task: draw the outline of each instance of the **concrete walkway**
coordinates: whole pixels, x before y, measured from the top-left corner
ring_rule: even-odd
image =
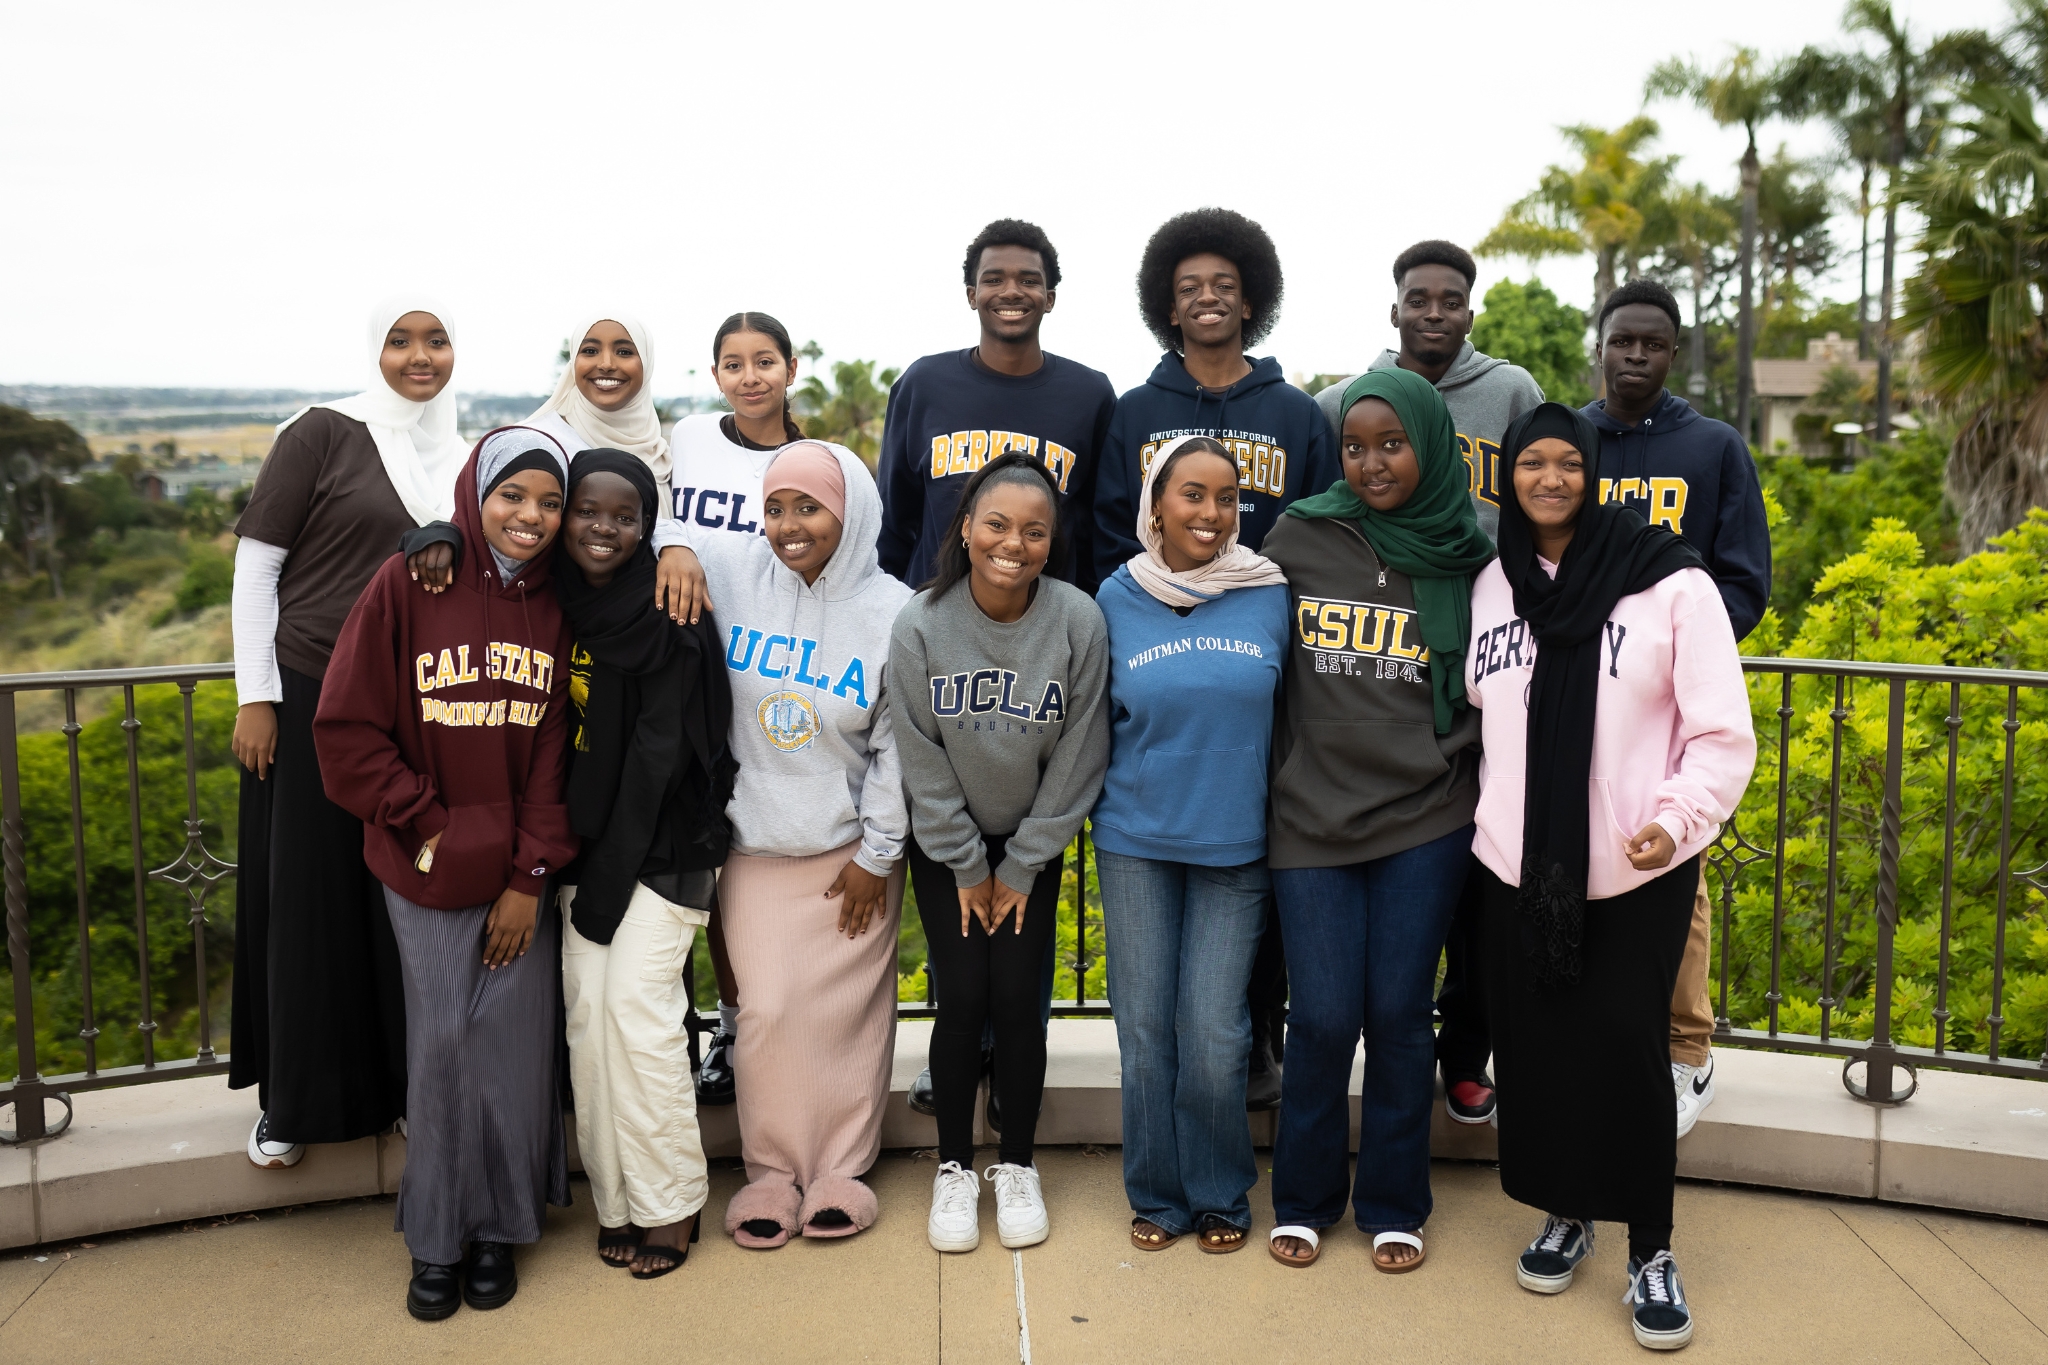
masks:
[[[871,1232],[845,1242],[798,1242],[776,1253],[745,1253],[717,1233],[716,1217],[742,1179],[732,1162],[713,1168],[712,1223],[685,1268],[656,1283],[638,1283],[596,1261],[592,1212],[579,1180],[576,1207],[554,1212],[547,1239],[521,1256],[522,1294],[506,1309],[418,1325],[401,1308],[408,1263],[386,1198],[353,1200],[35,1248],[0,1262],[0,1358],[10,1362],[414,1361],[905,1362],[1327,1362],[1643,1361],[1620,1302],[1626,1249],[1621,1228],[1603,1227],[1599,1253],[1566,1295],[1544,1299],[1516,1288],[1511,1263],[1538,1220],[1500,1194],[1496,1174],[1482,1163],[1437,1162],[1428,1265],[1406,1277],[1375,1274],[1361,1233],[1334,1230],[1319,1265],[1299,1272],[1270,1261],[1259,1238],[1235,1256],[1203,1256],[1191,1240],[1150,1255],[1130,1247],[1116,1148],[1050,1148],[1040,1154],[1055,1232],[1049,1242],[1015,1257],[996,1243],[990,1198],[983,1197],[984,1245],[970,1256],[938,1257],[923,1240],[932,1158],[890,1152],[873,1172],[884,1215]],[[2048,1228],[1835,1198],[1686,1183],[1679,1188],[1676,1244],[1701,1323],[1687,1359],[1760,1365],[1907,1362],[1917,1365],[2039,1365],[2048,1359]],[[1258,1229],[1272,1225],[1263,1185],[1253,1196]],[[1019,1302],[1029,1323],[1028,1357],[1020,1343]]]

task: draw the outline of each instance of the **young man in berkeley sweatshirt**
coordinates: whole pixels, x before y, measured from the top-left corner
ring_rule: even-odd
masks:
[[[1500,468],[1499,443],[1510,421],[1544,401],[1542,390],[1528,371],[1505,360],[1479,353],[1467,339],[1476,318],[1472,299],[1477,267],[1469,253],[1451,242],[1434,240],[1418,242],[1400,254],[1392,269],[1397,292],[1390,319],[1400,334],[1400,350],[1384,350],[1369,369],[1399,365],[1435,383],[1452,417],[1460,449],[1471,468],[1472,493],[1482,532],[1495,536],[1506,477]],[[1337,408],[1351,376],[1320,391],[1316,400],[1335,433],[1342,418]]]
[[[1500,443],[1512,419],[1544,402],[1543,391],[1526,369],[1477,351],[1467,339],[1476,318],[1472,302],[1477,268],[1469,252],[1449,241],[1429,240],[1416,243],[1396,257],[1392,271],[1397,293],[1389,315],[1400,336],[1400,350],[1384,350],[1368,369],[1396,366],[1417,373],[1436,386],[1450,414],[1460,450],[1470,469],[1471,493],[1481,530],[1491,539],[1497,534],[1500,502],[1511,482],[1500,461]],[[1486,1070],[1492,1044],[1483,1009],[1483,987],[1476,979],[1479,916],[1469,895],[1456,912],[1448,940],[1445,978],[1436,1004],[1443,1024],[1437,1044],[1450,1116],[1464,1123],[1483,1123],[1492,1116],[1493,1097]],[[1316,401],[1336,434],[1342,422],[1341,401],[1350,377],[1319,391]]]
[[[1582,409],[1603,436],[1597,473],[1600,500],[1620,500],[1679,534],[1699,552],[1720,593],[1738,643],[1755,628],[1768,604],[1771,588],[1771,556],[1768,526],[1755,462],[1742,436],[1730,425],[1702,415],[1665,388],[1680,331],[1681,312],[1669,289],[1651,280],[1635,280],[1612,292],[1599,311],[1597,355],[1608,395]],[[1703,873],[1673,1002],[1671,1044],[1679,1135],[1684,1137],[1714,1097],[1710,1039],[1715,1023],[1707,986],[1711,911]]]
[[[1060,274],[1057,253],[1042,228],[1005,218],[988,224],[967,249],[963,270],[968,305],[980,316],[980,338],[974,347],[930,355],[913,362],[889,392],[877,478],[885,511],[878,553],[882,568],[914,589],[931,579],[938,546],[968,476],[1007,450],[1023,450],[1041,461],[1061,487],[1061,521],[1072,529],[1047,571],[1092,595],[1097,583],[1089,540],[1098,461],[1116,399],[1106,375],[1042,349],[1039,334],[1045,315],[1053,311]]]
[[[1231,210],[1205,207],[1179,215],[1159,227],[1146,246],[1137,280],[1142,317],[1166,351],[1145,384],[1121,395],[1106,443],[1095,508],[1096,577],[1104,581],[1138,552],[1136,509],[1146,472],[1158,451],[1180,437],[1205,434],[1229,449],[1239,471],[1239,544],[1256,551],[1285,508],[1298,498],[1323,492],[1341,477],[1334,435],[1310,396],[1285,381],[1277,359],[1252,359],[1244,352],[1268,335],[1279,316],[1285,283],[1276,247],[1262,226]],[[1279,1055],[1286,994],[1284,957],[1276,917],[1269,915],[1251,987],[1254,1043],[1247,1107],[1266,1111],[1279,1104]]]

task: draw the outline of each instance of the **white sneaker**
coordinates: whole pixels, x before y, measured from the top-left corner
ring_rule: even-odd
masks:
[[[964,1169],[956,1162],[946,1162],[940,1166],[933,1183],[932,1205],[928,1221],[928,1241],[934,1249],[944,1254],[974,1251],[979,1241],[978,1213],[979,1179],[973,1171]]]
[[[261,1115],[251,1131],[247,1146],[248,1160],[261,1169],[284,1169],[295,1165],[303,1158],[305,1145],[274,1140],[267,1135],[267,1113]]]
[[[1711,1052],[1705,1064],[1698,1068],[1675,1061],[1671,1066],[1675,1090],[1677,1137],[1682,1139],[1692,1130],[1703,1112],[1714,1100],[1714,1064]]]
[[[1043,1242],[1049,1234],[1049,1219],[1043,1200],[1038,1173],[1035,1168],[1005,1163],[992,1166],[983,1174],[995,1184],[998,1230],[1001,1243],[1005,1248],[1022,1248]]]

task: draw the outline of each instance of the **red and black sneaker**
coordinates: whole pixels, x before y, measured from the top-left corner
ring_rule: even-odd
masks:
[[[1483,1077],[1448,1080],[1446,1090],[1446,1111],[1454,1122],[1469,1125],[1487,1124],[1493,1120],[1496,1109],[1495,1091],[1489,1078]]]

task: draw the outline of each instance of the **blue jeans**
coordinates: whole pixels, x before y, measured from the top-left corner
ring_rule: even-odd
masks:
[[[1121,1097],[1125,1185],[1133,1213],[1173,1235],[1188,1235],[1209,1214],[1243,1231],[1251,1227],[1248,1191],[1258,1178],[1244,1103],[1251,1033],[1246,991],[1264,924],[1270,881],[1263,861],[1232,867],[1209,867],[1125,856],[1097,849],[1097,867],[1104,909],[1108,987],[1116,1018],[1122,1070]]]
[[[1272,875],[1292,990],[1282,1100],[1273,1160],[1273,1199],[1277,1223],[1323,1228],[1338,1221],[1347,1185],[1348,1081],[1361,1030],[1366,1048],[1354,1207],[1357,1226],[1368,1233],[1419,1230],[1431,1212],[1429,1133],[1434,1086],[1434,1041],[1431,1018],[1435,970],[1463,884],[1473,840],[1471,826],[1388,857],[1340,867],[1275,870]]]

